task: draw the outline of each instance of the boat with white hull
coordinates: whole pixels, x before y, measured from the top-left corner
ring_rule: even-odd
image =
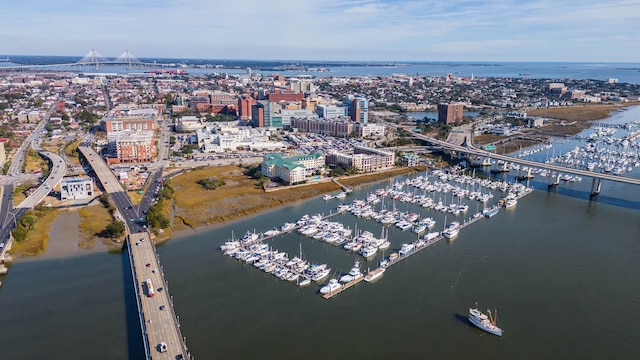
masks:
[[[498,336],[502,336],[502,328],[497,327],[496,323],[497,319],[497,311],[496,316],[492,316],[491,312],[487,309],[488,316],[479,311],[476,306],[476,308],[469,308],[469,314],[468,318],[471,323],[482,330],[487,332]]]

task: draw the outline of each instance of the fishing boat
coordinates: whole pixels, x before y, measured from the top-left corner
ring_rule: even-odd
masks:
[[[514,207],[517,203],[517,200],[515,199],[509,199],[504,203],[504,207],[506,208],[510,208]]]
[[[489,209],[488,208],[485,212],[484,210],[484,216],[488,218],[495,216],[499,211],[499,207],[494,207]]]
[[[367,282],[372,282],[382,276],[385,271],[385,268],[378,268],[376,269],[368,272],[364,279]]]
[[[360,270],[360,265],[358,260],[356,260],[354,265],[348,273],[348,274],[342,276],[339,280],[340,282],[347,283],[362,277],[363,276]]]
[[[488,315],[486,315],[477,309],[477,303],[475,308],[469,308],[469,314],[468,318],[471,323],[482,330],[487,332],[498,336],[502,336],[502,330],[496,325],[497,321],[497,311],[494,311],[495,315],[492,315],[491,311],[487,310]]]
[[[320,293],[323,294],[327,294],[332,293],[340,289],[342,286],[338,281],[337,279],[330,279],[328,284],[324,286],[320,289]]]

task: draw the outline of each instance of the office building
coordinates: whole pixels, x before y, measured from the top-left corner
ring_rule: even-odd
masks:
[[[463,122],[464,104],[462,103],[442,103],[438,105],[438,122],[444,123],[448,125],[453,124],[459,124]]]

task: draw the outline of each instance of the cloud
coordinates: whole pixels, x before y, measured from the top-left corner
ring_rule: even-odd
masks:
[[[540,60],[566,59],[572,57],[586,61],[594,57],[593,48],[605,48],[615,52],[607,55],[612,60],[637,61],[639,43],[633,40],[624,45],[615,43],[621,39],[620,34],[634,34],[640,19],[640,2],[633,0],[563,2],[547,0],[488,0],[481,2],[474,0],[245,0],[241,1],[221,0],[95,0],[91,1],[71,0],[8,1],[0,15],[0,34],[3,38],[3,51],[10,53],[41,54],[45,51],[55,54],[86,53],[93,47],[105,54],[120,54],[126,47],[138,56],[193,57],[277,59],[294,58],[300,59],[423,60],[469,60],[493,58],[497,60],[520,56],[520,60],[527,61],[533,56]]]

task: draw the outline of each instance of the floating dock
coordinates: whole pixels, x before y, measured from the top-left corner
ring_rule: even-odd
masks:
[[[335,296],[353,286],[364,280],[364,276],[361,276],[349,282],[340,287],[338,290],[322,295],[323,299],[330,299]]]

